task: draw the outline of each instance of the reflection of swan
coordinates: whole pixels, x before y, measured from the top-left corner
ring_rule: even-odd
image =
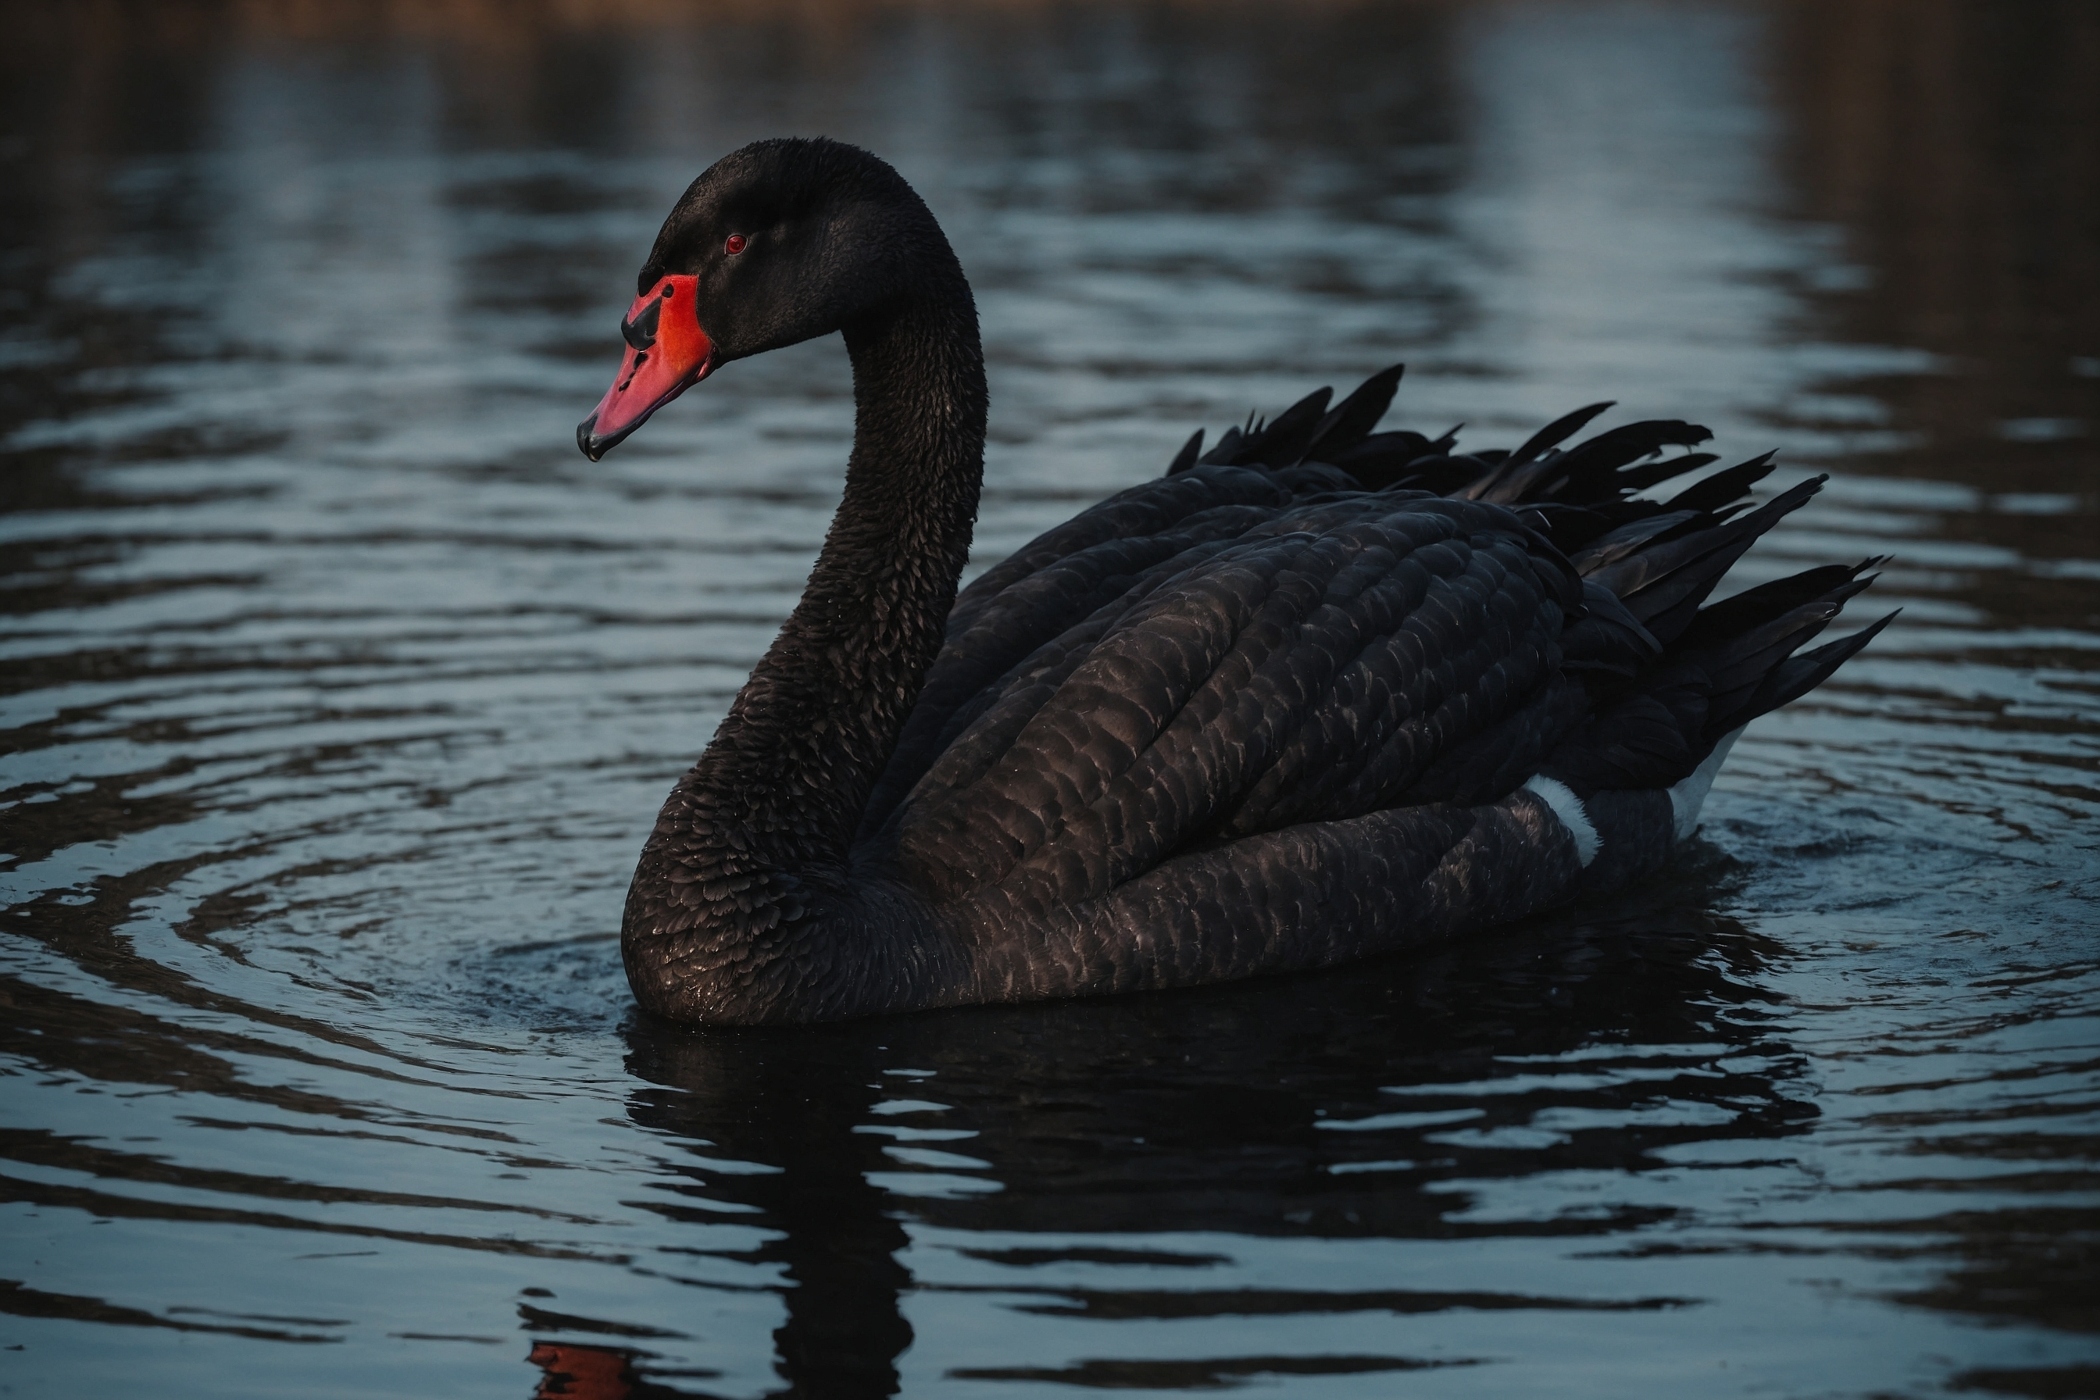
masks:
[[[911,1295],[958,1277],[945,1252],[961,1251],[964,1275],[1028,1316],[1204,1319],[1241,1329],[1250,1303],[1272,1318],[1512,1309],[1530,1320],[1634,1299],[1617,1263],[1582,1279],[1352,1275],[1329,1250],[1352,1236],[1406,1241],[1529,1236],[1596,1252],[1676,1198],[1654,1169],[1698,1144],[1783,1140],[1812,1119],[1798,1060],[1759,991],[1769,941],[1709,912],[1718,858],[1591,909],[1404,960],[1173,996],[973,1010],[768,1035],[692,1034],[644,1017],[627,1027],[630,1118],[669,1149],[654,1189],[636,1194],[659,1244],[736,1261],[735,1283],[782,1287],[776,1363],[790,1394],[887,1396],[897,1384],[896,1359],[913,1340]],[[1188,1372],[1215,1363],[1222,1334],[1117,1329],[1116,1353]],[[1560,1203],[1570,1167],[1602,1174],[1576,1190],[1584,1209],[1523,1224],[1468,1215],[1485,1182]],[[1470,1145],[1450,1133],[1522,1128],[1555,1113],[1582,1117],[1564,1141]],[[1016,1322],[1017,1349],[1041,1359],[1078,1336]],[[920,1374],[957,1361],[947,1333],[921,1326]],[[723,1224],[757,1232],[747,1252],[715,1232]],[[1404,1107],[1414,1121],[1366,1126]]]
[[[727,361],[842,329],[854,369],[858,420],[843,499],[803,598],[697,764],[674,788],[645,847],[625,911],[623,948],[636,997],[651,1011],[693,1022],[803,1021],[976,1001],[1020,1000],[1189,984],[1331,963],[1515,917],[1654,868],[1688,830],[1729,737],[1750,719],[1819,684],[1874,631],[1792,658],[1862,586],[1864,566],[1819,568],[1700,611],[1701,602],[1754,538],[1816,490],[1809,482],[1744,515],[1738,498],[1769,469],[1763,458],[1698,483],[1664,506],[1626,497],[1710,457],[1634,465],[1707,434],[1683,422],[1633,424],[1560,449],[1599,409],[1570,414],[1511,453],[1451,456],[1452,440],[1372,431],[1399,377],[1382,373],[1329,412],[1325,392],[1197,457],[1193,441],[1163,479],[1117,495],[1025,547],[956,596],[979,496],[987,398],[973,300],[957,260],[925,205],[885,163],[836,142],[777,141],[748,146],[701,175],[672,212],[640,274],[622,374],[578,435],[595,459],[689,385]]]
[[[681,1393],[659,1386],[635,1374],[632,1355],[625,1351],[587,1344],[536,1342],[527,1359],[541,1369],[542,1377],[533,1400],[556,1400],[557,1396],[572,1400],[677,1400]]]

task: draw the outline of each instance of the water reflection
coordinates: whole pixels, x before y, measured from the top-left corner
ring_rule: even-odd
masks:
[[[1896,455],[1902,470],[2006,492],[2092,492],[2093,430],[2100,415],[2100,298],[2090,246],[2100,218],[2100,92],[2092,81],[2100,18],[2090,7],[2058,0],[2016,7],[1932,0],[1915,6],[1793,4],[1782,8],[1775,32],[1775,75],[1797,120],[1786,152],[1801,213],[1842,231],[1844,264],[1805,293],[1847,341],[1914,348],[1933,357],[1938,372],[1835,383],[1832,391],[1863,393],[1879,400],[1911,449]],[[1985,529],[2036,532],[2001,541],[2042,558],[2086,555],[2085,545],[2061,549],[2078,517],[2063,510],[2012,510],[1978,523]]]
[[[698,1394],[658,1383],[636,1372],[634,1352],[575,1343],[561,1344],[541,1342],[534,1345],[527,1360],[541,1369],[542,1376],[533,1394],[535,1400],[553,1400],[557,1397],[568,1397],[572,1400],[668,1400]]]
[[[926,1395],[1260,1386],[1304,1395],[2090,1392],[2100,1066],[2094,1057],[2100,372],[2100,13],[2076,0],[1216,5],[822,3],[762,13],[698,0],[0,4],[0,884],[1,1330],[14,1384],[56,1393],[312,1389],[455,1394]],[[642,828],[798,591],[835,495],[851,412],[836,344],[740,365],[607,464],[573,454],[640,248],[695,167],[746,138],[820,129],[885,151],[941,211],[979,287],[996,410],[979,564],[1168,459],[1185,435],[1404,358],[1403,421],[1497,443],[1586,400],[1711,422],[1729,446],[1836,473],[1826,496],[1746,563],[1746,582],[1821,559],[1886,553],[1903,621],[1834,685],[1753,730],[1715,797],[1709,855],[1638,898],[1407,962],[1134,1002],[957,1013],[793,1037],[681,1036],[631,1022],[611,929]]]
[[[1711,861],[1631,900],[1528,926],[1490,944],[1274,983],[1049,1007],[973,1009],[796,1033],[693,1033],[639,1020],[629,1032],[635,1122],[692,1145],[650,1209],[675,1222],[732,1218],[776,1232],[738,1260],[781,1268],[787,1319],[774,1335],[786,1394],[886,1397],[899,1388],[895,1360],[913,1339],[899,1297],[917,1287],[990,1295],[1017,1314],[1098,1322],[1276,1319],[1310,1315],[1660,1311],[1700,1303],[1680,1296],[1605,1297],[1463,1287],[1249,1286],[1232,1255],[1158,1247],[1160,1239],[1610,1237],[1670,1218],[1673,1207],[1605,1197],[1571,1210],[1550,1191],[1524,1203],[1521,1183],[1551,1173],[1639,1174],[1687,1145],[1784,1139],[1817,1115],[1793,1084],[1803,1061],[1775,1032],[1756,978],[1770,942],[1707,911],[1724,862]],[[1261,1374],[1339,1375],[1478,1364],[1481,1357],[1223,1356],[952,1369],[952,1378],[1204,1389]],[[1025,1245],[963,1246],[973,1282],[917,1281],[896,1257],[911,1244],[898,1215],[954,1240],[1026,1240]],[[1500,1180],[1520,1186],[1492,1220],[1473,1217],[1479,1187]]]

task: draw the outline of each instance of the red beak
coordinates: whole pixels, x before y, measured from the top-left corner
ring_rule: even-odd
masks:
[[[697,279],[693,276],[669,276],[636,300],[622,323],[622,334],[629,347],[616,380],[591,415],[578,426],[577,443],[593,462],[639,427],[651,415],[713,369],[711,341],[697,320]]]

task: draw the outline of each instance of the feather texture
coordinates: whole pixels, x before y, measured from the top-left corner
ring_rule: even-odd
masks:
[[[664,803],[631,887],[621,944],[638,1000],[651,1011],[694,1022],[804,1021],[968,1002],[1133,991],[1311,967],[1475,930],[1633,879],[1665,862],[1695,815],[1718,743],[1826,679],[1888,622],[1807,651],[1879,562],[1817,568],[1708,604],[1731,565],[1822,484],[1808,479],[1753,507],[1747,493],[1773,469],[1769,454],[1699,478],[1664,502],[1639,493],[1711,465],[1706,429],[1678,419],[1630,423],[1580,436],[1610,405],[1577,408],[1510,450],[1457,451],[1457,432],[1376,431],[1402,376],[1394,365],[1339,401],[1323,387],[1271,418],[1188,439],[1162,477],[1120,492],[1017,550],[958,593],[982,468],[985,381],[968,287],[932,216],[887,165],[833,142],[772,142],[745,149],[697,180],[666,225],[642,281],[688,266],[715,350],[728,358],[842,328],[855,366],[857,429],[845,496],[804,597],[703,756]],[[774,282],[735,281],[768,264],[758,243],[728,272],[711,272],[719,209],[782,208],[781,246],[815,248]]]

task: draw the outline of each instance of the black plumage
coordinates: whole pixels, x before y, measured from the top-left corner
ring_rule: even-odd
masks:
[[[1705,429],[1676,420],[1625,424],[1570,444],[1608,405],[1578,409],[1510,452],[1455,453],[1456,433],[1375,432],[1402,374],[1386,369],[1333,406],[1324,388],[1268,420],[1189,441],[1161,478],[1121,492],[1023,547],[957,594],[981,477],[987,399],[968,283],[928,210],[886,164],[835,142],[782,141],[745,148],[698,179],[666,223],[638,285],[689,276],[714,365],[838,329],[855,364],[857,424],[845,495],[805,594],[699,762],[674,788],[645,847],[628,900],[622,943],[637,999],[660,1015],[705,1022],[804,1021],[957,1003],[1140,990],[1320,965],[1480,928],[1639,876],[1668,858],[1686,818],[1672,794],[1742,724],[1822,681],[1876,629],[1803,654],[1875,564],[1816,569],[1707,606],[1714,587],[1754,540],[1818,489],[1814,480],[1739,512],[1768,457],[1703,478],[1664,504],[1633,493],[1709,463]]]

